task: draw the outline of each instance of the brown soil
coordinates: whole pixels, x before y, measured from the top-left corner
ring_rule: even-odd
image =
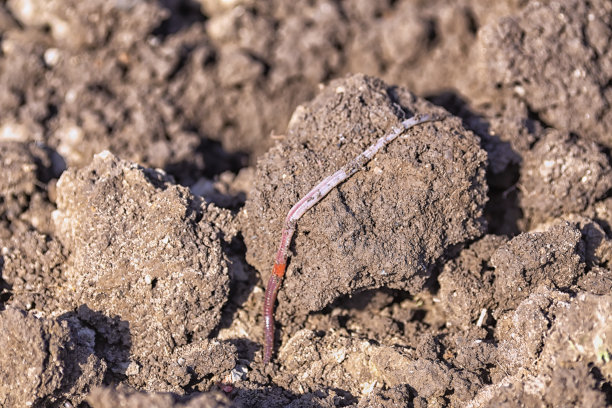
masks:
[[[355,1],[148,0],[94,1],[5,0],[0,9],[0,407],[260,407],[563,407],[612,406],[612,8],[606,0],[508,1]],[[285,214],[302,195],[404,119],[418,113],[438,113],[444,119],[417,126],[382,150],[365,168],[341,184],[300,219],[291,246],[287,274],[278,296],[275,350],[272,364],[262,365],[264,283],[270,273]]]

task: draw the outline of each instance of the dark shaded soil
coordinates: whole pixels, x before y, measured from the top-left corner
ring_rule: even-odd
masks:
[[[612,6],[606,0],[519,1],[338,1],[256,2],[249,0],[80,1],[6,0],[0,8],[0,407],[172,407],[519,407],[612,406]],[[288,272],[278,297],[274,361],[262,365],[263,296],[286,211],[307,191],[405,119],[417,113],[436,113],[444,119],[415,127],[383,149],[365,168],[341,184],[300,219],[291,245]]]

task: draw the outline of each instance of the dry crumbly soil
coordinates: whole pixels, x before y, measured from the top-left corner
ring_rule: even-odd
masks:
[[[606,0],[506,1],[380,1],[126,0],[108,1],[4,0],[0,8],[0,407],[397,407],[612,407],[612,4]],[[299,220],[283,285],[278,295],[274,358],[266,367],[262,360],[264,291],[287,210],[317,183],[413,114],[436,114],[442,119],[414,127],[384,149],[360,171],[333,190]]]

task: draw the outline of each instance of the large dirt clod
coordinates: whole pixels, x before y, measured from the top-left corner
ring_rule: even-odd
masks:
[[[420,125],[406,132],[406,137],[393,142],[361,171],[345,181],[299,220],[286,280],[279,296],[281,314],[319,310],[338,297],[367,289],[386,287],[414,291],[421,289],[436,263],[450,248],[482,234],[484,225],[482,217],[487,188],[484,178],[486,155],[479,147],[479,139],[461,127],[457,119],[448,118],[442,121]],[[385,134],[402,119],[418,113],[445,113],[401,88],[390,87],[379,80],[361,74],[332,82],[310,103],[297,109],[291,121],[286,138],[260,160],[255,188],[246,205],[245,241],[248,248],[247,260],[259,269],[265,279],[270,270],[286,213],[293,204],[320,180],[334,172]]]
[[[228,265],[219,240],[224,234],[218,227],[224,222],[228,222],[229,214],[203,202],[190,194],[187,189],[173,184],[170,178],[158,171],[151,170],[120,160],[107,151],[95,156],[90,165],[80,170],[73,169],[66,171],[58,182],[57,195],[58,210],[53,214],[60,239],[71,252],[66,284],[74,291],[73,304],[79,308],[79,318],[92,324],[110,346],[129,351],[122,359],[110,357],[112,370],[135,378],[136,383],[159,383],[155,375],[143,376],[141,368],[144,361],[164,366],[164,359],[169,358],[176,347],[205,339],[219,322],[221,308],[226,301],[229,289]],[[149,362],[151,354],[156,356],[155,362]],[[173,375],[162,371],[158,376]],[[168,379],[169,384],[176,384],[175,380]]]
[[[474,48],[480,51],[480,60],[487,68],[491,89],[495,86],[512,93],[527,103],[530,109],[541,117],[543,121],[560,130],[577,133],[608,147],[612,146],[612,112],[610,108],[612,101],[609,82],[612,77],[612,49],[608,46],[612,36],[612,5],[606,0],[587,2],[576,0],[531,2],[516,15],[504,18],[482,28],[478,34],[478,45]]]

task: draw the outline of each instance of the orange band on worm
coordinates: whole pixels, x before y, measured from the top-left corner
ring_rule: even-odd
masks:
[[[273,273],[277,276],[281,278],[284,276],[285,272],[286,264],[284,263],[282,264],[274,264],[273,269]]]

